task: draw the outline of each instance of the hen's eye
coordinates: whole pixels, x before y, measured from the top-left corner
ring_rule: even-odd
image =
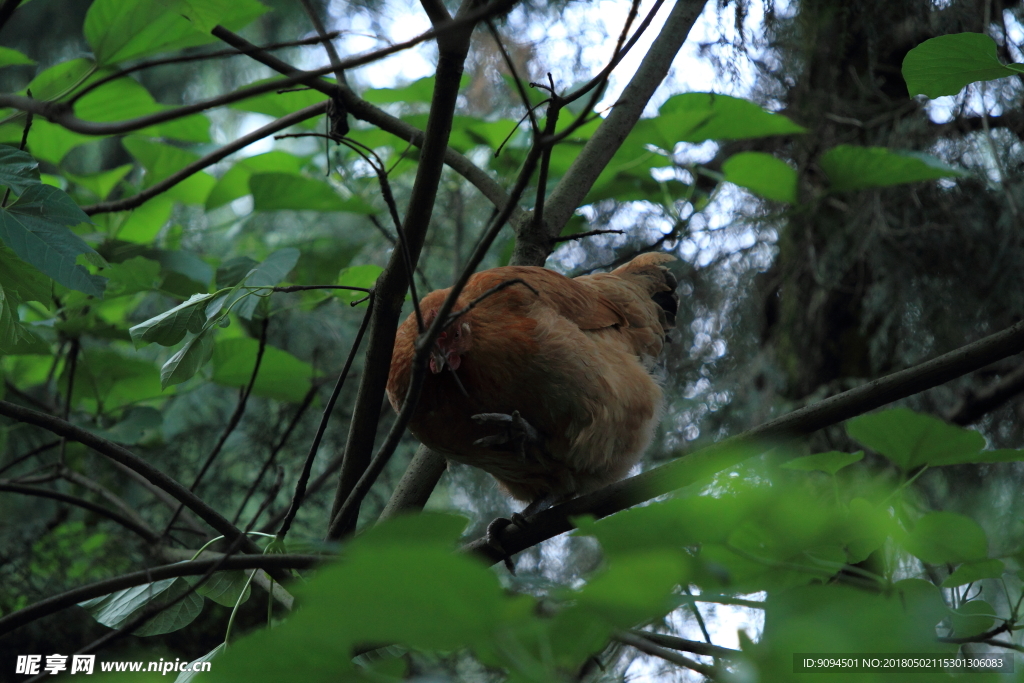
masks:
[[[455,338],[459,338],[460,336],[460,330],[457,328],[454,332],[454,336]]]

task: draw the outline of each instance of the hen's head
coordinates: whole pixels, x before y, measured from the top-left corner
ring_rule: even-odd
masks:
[[[434,343],[429,360],[429,368],[433,374],[439,373],[447,366],[454,371],[460,367],[462,360],[462,356],[471,347],[471,327],[469,322],[464,319],[459,319],[452,323],[449,327],[442,331]],[[437,315],[437,309],[426,312],[424,322],[428,327]]]

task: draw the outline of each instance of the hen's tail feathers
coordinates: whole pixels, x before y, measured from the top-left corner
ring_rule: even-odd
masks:
[[[678,260],[673,256],[657,251],[640,255],[613,271],[614,275],[627,279],[642,287],[650,296],[660,309],[659,318],[666,332],[674,327],[678,310],[679,300],[676,290],[678,283],[677,278],[662,264]]]

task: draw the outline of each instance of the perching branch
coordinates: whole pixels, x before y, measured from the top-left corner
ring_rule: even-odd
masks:
[[[646,654],[658,657],[673,664],[696,671],[708,678],[714,680],[717,672],[714,667],[707,666],[654,643],[647,639],[633,632],[620,630],[613,635],[613,639],[633,647]]]
[[[675,636],[651,632],[633,628],[630,632],[659,646],[706,656],[727,658],[742,655],[740,651],[735,650],[702,642],[689,640]]]
[[[497,540],[509,556],[573,528],[571,518],[586,514],[601,518],[702,480],[764,451],[760,444],[801,437],[946,382],[1024,350],[1024,321],[1002,331],[915,366],[869,382],[863,385],[797,410],[736,436],[691,454],[677,452],[674,460],[638,475],[553,507],[531,518],[526,529],[512,524],[499,532]],[[462,546],[464,551],[478,553],[494,564],[505,558],[483,538]]]

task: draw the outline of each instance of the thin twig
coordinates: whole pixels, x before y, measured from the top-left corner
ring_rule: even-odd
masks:
[[[251,393],[256,381],[266,347],[269,318],[264,318],[261,327],[254,367],[246,387],[241,392],[235,408],[224,430],[195,477],[189,490],[194,492],[205,475],[221,451],[227,440],[239,424],[244,413]],[[184,506],[180,504],[165,528],[165,536],[176,521]]]
[[[80,347],[80,340],[76,336],[71,342],[68,353],[68,381],[62,418],[68,421],[72,404],[75,378]],[[58,463],[62,468],[65,464],[66,448],[67,440],[65,436],[61,441],[58,457]]]
[[[663,647],[689,652],[704,656],[727,658],[740,656],[743,652],[707,643],[690,640],[675,636],[636,629],[631,629],[632,633]]]
[[[120,513],[82,498],[50,489],[0,481],[0,491],[2,491],[43,498],[47,498],[76,506],[107,518],[117,523],[138,535],[149,544],[157,544],[161,537],[153,530]]]
[[[330,417],[372,316],[373,305],[369,305],[365,313],[345,364],[322,414],[321,421],[306,458],[287,512],[281,527],[277,534],[278,540],[283,540],[287,534],[298,510],[305,498],[306,492],[306,487],[320,444],[329,422]],[[374,297],[371,291],[370,298]]]
[[[11,461],[0,468],[0,475],[12,468],[34,456],[61,445],[63,439],[58,440],[51,441],[31,449],[22,455],[15,458]]]
[[[637,649],[646,654],[658,657],[676,665],[693,670],[712,680],[716,678],[718,673],[714,667],[707,666],[667,648],[657,645],[646,638],[640,636],[633,632],[619,630],[613,635],[613,639]]]
[[[470,302],[466,307],[457,311],[451,313],[442,329],[447,329],[456,319],[472,310],[486,299],[496,293],[516,284],[520,284],[527,288],[535,295],[539,297],[540,295],[538,291],[523,279],[518,278],[504,281],[490,288]]]
[[[90,82],[83,88],[72,95],[66,102],[72,105],[85,95],[97,88],[107,83],[144,69],[171,64],[183,63],[228,57],[242,56],[246,54],[236,49],[228,49],[198,54],[184,55],[141,62]],[[260,50],[272,50],[316,44],[322,41],[320,36],[275,43],[260,46]],[[332,38],[340,35],[342,31],[334,31],[330,34]]]
[[[607,234],[624,234],[624,230],[612,229],[599,229],[575,234],[571,235],[552,238],[552,243],[559,243],[567,241],[573,241],[595,236]]]
[[[530,120],[532,129],[535,135],[539,135],[540,128],[535,116],[527,91],[513,61],[503,45],[501,38],[492,21],[489,18],[485,23],[502,56],[503,59],[514,81],[518,93],[526,110],[526,115]]]

